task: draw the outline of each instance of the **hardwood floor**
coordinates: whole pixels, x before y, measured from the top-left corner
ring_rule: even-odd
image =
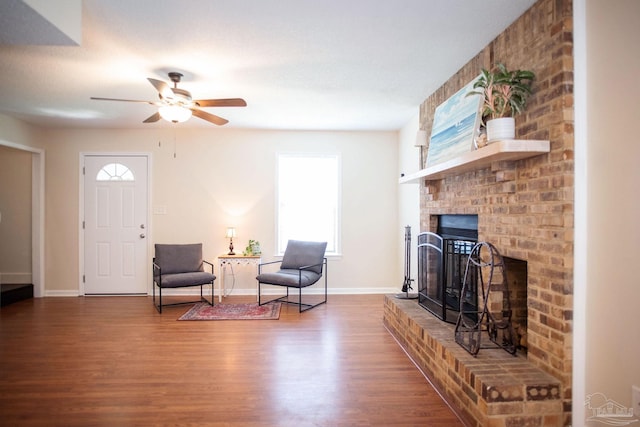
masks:
[[[18,302],[0,310],[0,426],[419,426],[450,427],[463,425],[407,357],[382,324],[382,295],[330,295],[328,303],[302,314],[293,306],[283,305],[279,320],[231,321],[176,321],[190,306],[166,307],[161,315],[156,312],[149,297],[108,297],[42,298]],[[254,298],[230,296],[224,302],[253,302]]]

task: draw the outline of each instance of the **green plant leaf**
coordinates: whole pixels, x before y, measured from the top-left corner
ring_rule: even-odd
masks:
[[[482,69],[479,79],[474,83],[473,88],[478,89],[468,93],[467,96],[479,94],[484,96],[484,101],[482,111],[483,116],[490,119],[502,117],[509,117],[523,112],[528,98],[532,94],[531,85],[535,77],[534,72],[527,70],[508,70],[505,64],[499,62],[492,70]]]

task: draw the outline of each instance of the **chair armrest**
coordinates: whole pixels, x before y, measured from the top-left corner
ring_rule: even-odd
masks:
[[[203,264],[206,264],[210,266],[211,268],[211,274],[214,274],[214,264],[205,260],[203,260]]]
[[[283,261],[281,260],[278,260],[269,262],[261,263],[258,265],[267,265],[271,264],[280,263]]]
[[[319,266],[326,265],[327,261],[327,260],[326,256],[323,260],[323,262],[316,264],[312,265],[308,265],[302,266],[297,269],[301,270],[307,270],[312,268],[313,267]]]
[[[155,277],[156,275],[156,270],[158,273],[157,275],[161,275],[161,268],[157,263],[156,265],[155,258],[153,260],[152,266],[153,264],[153,271]]]
[[[155,293],[155,284],[158,284],[158,286],[161,286],[162,280],[161,272],[161,268],[155,261],[155,257],[153,258],[152,267],[153,271],[152,272],[152,276],[154,291]]]
[[[262,267],[268,265],[276,264],[278,263],[282,263],[282,260],[277,260],[275,261],[274,261],[263,263],[258,264],[258,274],[260,274],[262,270]]]

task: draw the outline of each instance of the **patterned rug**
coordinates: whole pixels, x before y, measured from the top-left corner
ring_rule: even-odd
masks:
[[[216,304],[213,307],[206,303],[198,303],[177,320],[275,320],[279,319],[281,303],[273,303],[260,306],[256,303],[234,304]]]

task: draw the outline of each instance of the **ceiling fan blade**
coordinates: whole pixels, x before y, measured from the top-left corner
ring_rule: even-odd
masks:
[[[198,117],[202,119],[217,125],[221,126],[229,122],[228,121],[228,120],[201,110],[193,108],[191,110],[194,116]]]
[[[121,99],[110,98],[94,97],[90,97],[91,100],[115,101],[130,102],[142,103],[146,103],[152,105],[156,105],[156,102],[152,101],[137,100]]]
[[[174,94],[170,86],[166,82],[152,78],[148,78],[148,80],[156,89],[163,99],[174,99]]]
[[[196,100],[194,101],[198,106],[203,107],[242,107],[247,106],[246,101],[240,98],[232,98],[228,99],[218,99]]]
[[[160,112],[157,112],[155,113],[143,121],[143,123],[151,123],[159,121],[161,117],[159,113]]]

